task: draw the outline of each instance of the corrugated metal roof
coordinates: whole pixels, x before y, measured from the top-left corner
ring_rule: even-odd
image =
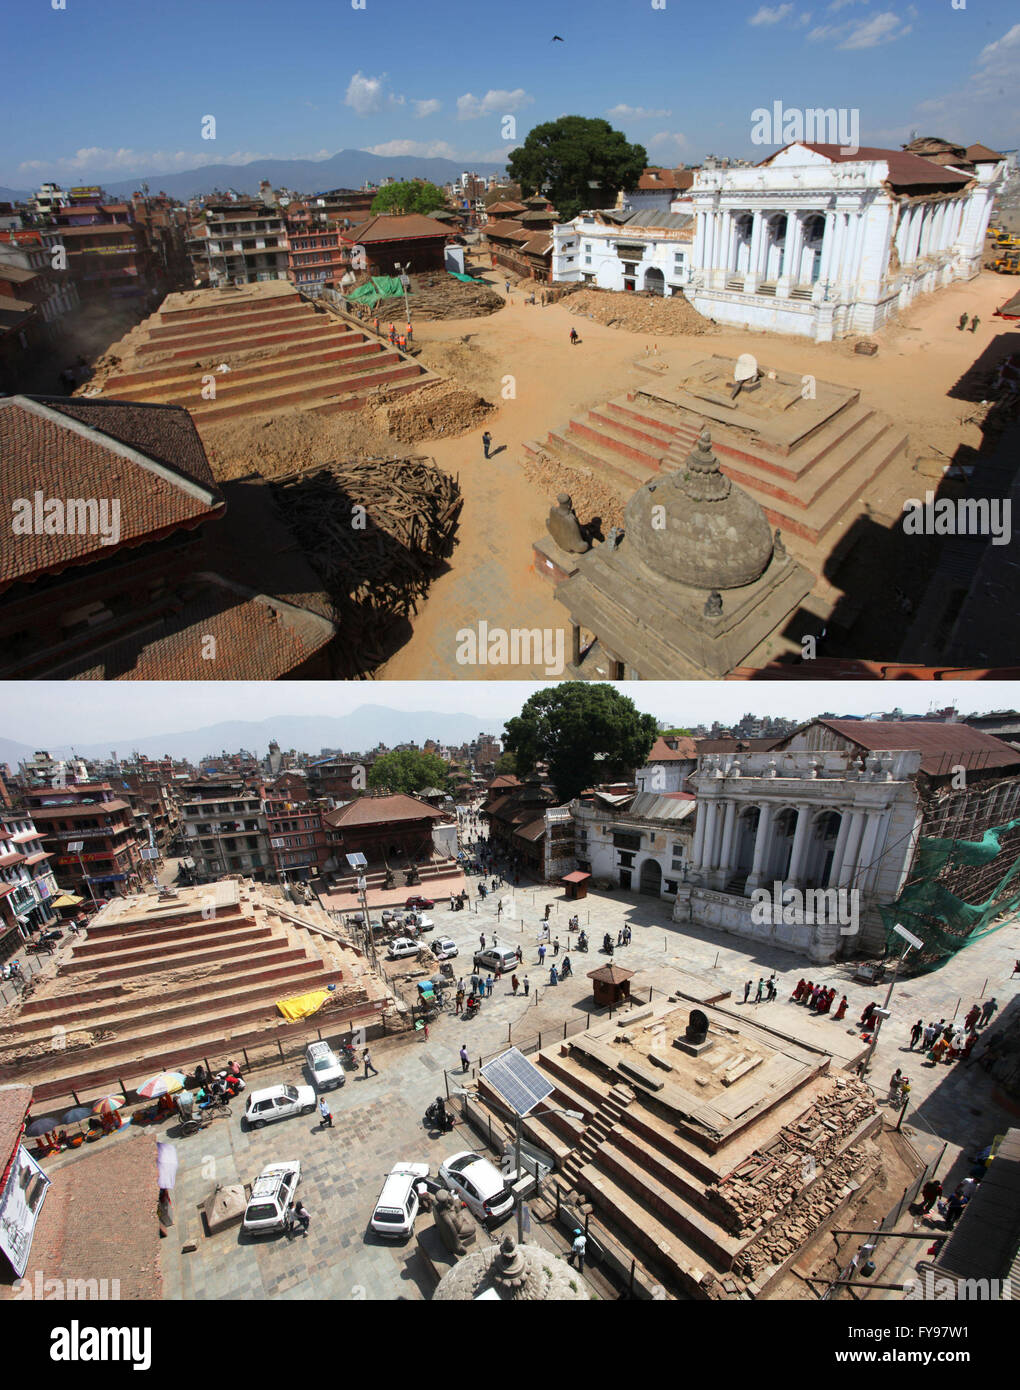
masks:
[[[921,769],[930,775],[946,775],[952,758],[964,759],[964,765],[975,769],[1020,766],[1020,755],[1000,739],[962,723],[908,720],[897,721],[845,720],[822,719],[816,722],[836,731],[869,751],[919,750],[922,754]],[[779,746],[784,746],[789,740],[782,740]]]
[[[1003,1279],[1010,1276],[1010,1289],[1014,1289],[1012,1276],[1017,1273],[1017,1259],[1020,1248],[1020,1129],[1011,1129],[1007,1133],[936,1262],[937,1269],[958,1278],[977,1279]]]
[[[623,224],[629,229],[638,228],[677,230],[690,226],[695,221],[692,214],[680,214],[652,209],[643,209],[632,213],[626,217]]]
[[[682,821],[694,813],[696,806],[696,799],[685,794],[667,794],[647,792],[639,792],[634,798],[626,814],[635,818],[676,821]]]

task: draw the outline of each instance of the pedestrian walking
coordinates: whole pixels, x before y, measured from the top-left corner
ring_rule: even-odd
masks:
[[[934,1044],[938,1029],[934,1022],[930,1022],[924,1029],[922,1041],[922,1050],[928,1052]]]
[[[583,1273],[585,1255],[586,1251],[586,1238],[580,1228],[575,1228],[573,1235],[573,1240],[570,1253],[567,1261],[576,1268],[579,1273]]]
[[[775,975],[773,974],[769,979],[767,983],[767,1002],[773,1002],[777,996],[777,989]]]
[[[466,1044],[462,1044],[459,1055],[462,1067],[462,1072],[467,1072],[469,1067],[469,1056]]]
[[[760,977],[757,986],[755,1003],[761,1002],[764,989],[764,979]]]
[[[319,1105],[319,1109],[321,1120],[321,1127],[333,1128],[333,1118],[328,1106],[324,1098],[320,1098]]]
[[[976,333],[980,320],[977,316],[974,316],[971,321],[970,330],[972,334]]]
[[[922,1188],[921,1195],[922,1199],[921,1208],[922,1214],[926,1214],[941,1197],[943,1192],[942,1185],[937,1179],[932,1178],[927,1181]]]
[[[369,1049],[367,1046],[363,1051],[362,1058],[364,1065],[364,1079],[367,1079],[370,1070],[374,1076],[379,1073],[372,1063]]]
[[[519,979],[515,972],[511,977],[512,992],[516,997],[519,987]]]
[[[960,317],[958,325],[958,331],[962,331],[965,330],[968,320],[968,315],[964,312]]]
[[[484,457],[487,461],[490,456],[491,436],[488,431],[484,431],[482,435],[482,442]]]
[[[546,953],[546,947],[544,943],[539,945],[538,952],[539,961],[540,965],[544,965],[544,961]]]
[[[517,960],[518,964],[521,964],[523,959],[523,948],[519,945],[517,949]]]
[[[946,1204],[945,1221],[947,1227],[952,1230],[962,1214],[967,1201],[959,1192],[954,1192]]]
[[[501,918],[503,911],[503,904],[502,900],[500,900],[497,907],[497,918]],[[493,939],[494,945],[496,944],[496,940],[495,935]]]
[[[494,985],[494,978],[490,973],[485,980],[485,991],[487,998],[492,996]]]
[[[981,1010],[980,1006],[975,1003],[968,1012],[964,1020],[966,1030],[970,1031],[974,1029],[980,1016]]]
[[[555,986],[558,984],[558,972],[555,963],[550,966],[550,985]]]
[[[749,980],[745,983],[743,1001],[744,1003],[748,1002],[749,994],[753,982]]]
[[[525,974],[523,982],[523,990],[525,998],[529,995],[530,987],[529,975]]]
[[[910,1051],[915,1048],[924,1031],[923,1021],[919,1018],[911,1029],[910,1040]]]
[[[510,281],[506,279],[505,284],[505,291],[509,297],[510,291]]]
[[[292,1209],[293,1218],[301,1225],[303,1235],[307,1237],[310,1220],[310,1214],[301,1200],[297,1200]]]
[[[560,951],[560,943],[559,938],[555,938],[553,945],[553,952],[554,956],[558,956]]]
[[[410,343],[413,339],[413,328],[411,322],[406,322],[406,340]]]
[[[576,344],[579,340],[579,336],[575,327],[571,327],[569,340],[572,346]]]
[[[480,949],[485,950],[486,940],[484,933],[483,932],[480,936]]]

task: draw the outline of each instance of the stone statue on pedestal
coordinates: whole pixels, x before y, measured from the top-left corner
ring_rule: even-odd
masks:
[[[446,1249],[457,1257],[467,1254],[467,1245],[475,1239],[475,1228],[473,1223],[463,1210],[456,1205],[453,1193],[446,1191],[440,1191],[435,1195],[434,1224]]]
[[[590,543],[585,537],[573,508],[571,496],[566,493],[559,493],[556,505],[552,507],[546,522],[547,529],[555,542],[566,553],[584,553],[590,549]]]

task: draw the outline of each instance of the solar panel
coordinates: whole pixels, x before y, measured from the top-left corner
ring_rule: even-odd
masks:
[[[519,1115],[526,1115],[540,1102],[549,1096],[554,1088],[538,1068],[528,1061],[518,1049],[512,1048],[481,1068],[481,1074],[506,1103]]]

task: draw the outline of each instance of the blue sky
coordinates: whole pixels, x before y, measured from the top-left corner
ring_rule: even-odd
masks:
[[[506,157],[501,119],[515,116],[519,141],[532,125],[568,113],[604,116],[647,149],[653,163],[695,162],[709,152],[759,158],[767,153],[749,142],[755,107],[845,107],[860,110],[861,144],[897,145],[916,130],[1006,148],[1017,145],[1020,107],[1020,15],[1015,0],[839,0],[717,5],[676,0],[515,0],[511,5],[459,0],[364,0],[364,10],[340,0],[173,0],[172,5],[122,0],[14,0],[5,14],[5,108],[19,117],[5,124],[0,183],[26,189],[49,177],[66,184],[266,157],[318,157],[346,148],[445,155],[463,164]],[[217,118],[216,141],[201,139],[201,121],[208,114]]]

